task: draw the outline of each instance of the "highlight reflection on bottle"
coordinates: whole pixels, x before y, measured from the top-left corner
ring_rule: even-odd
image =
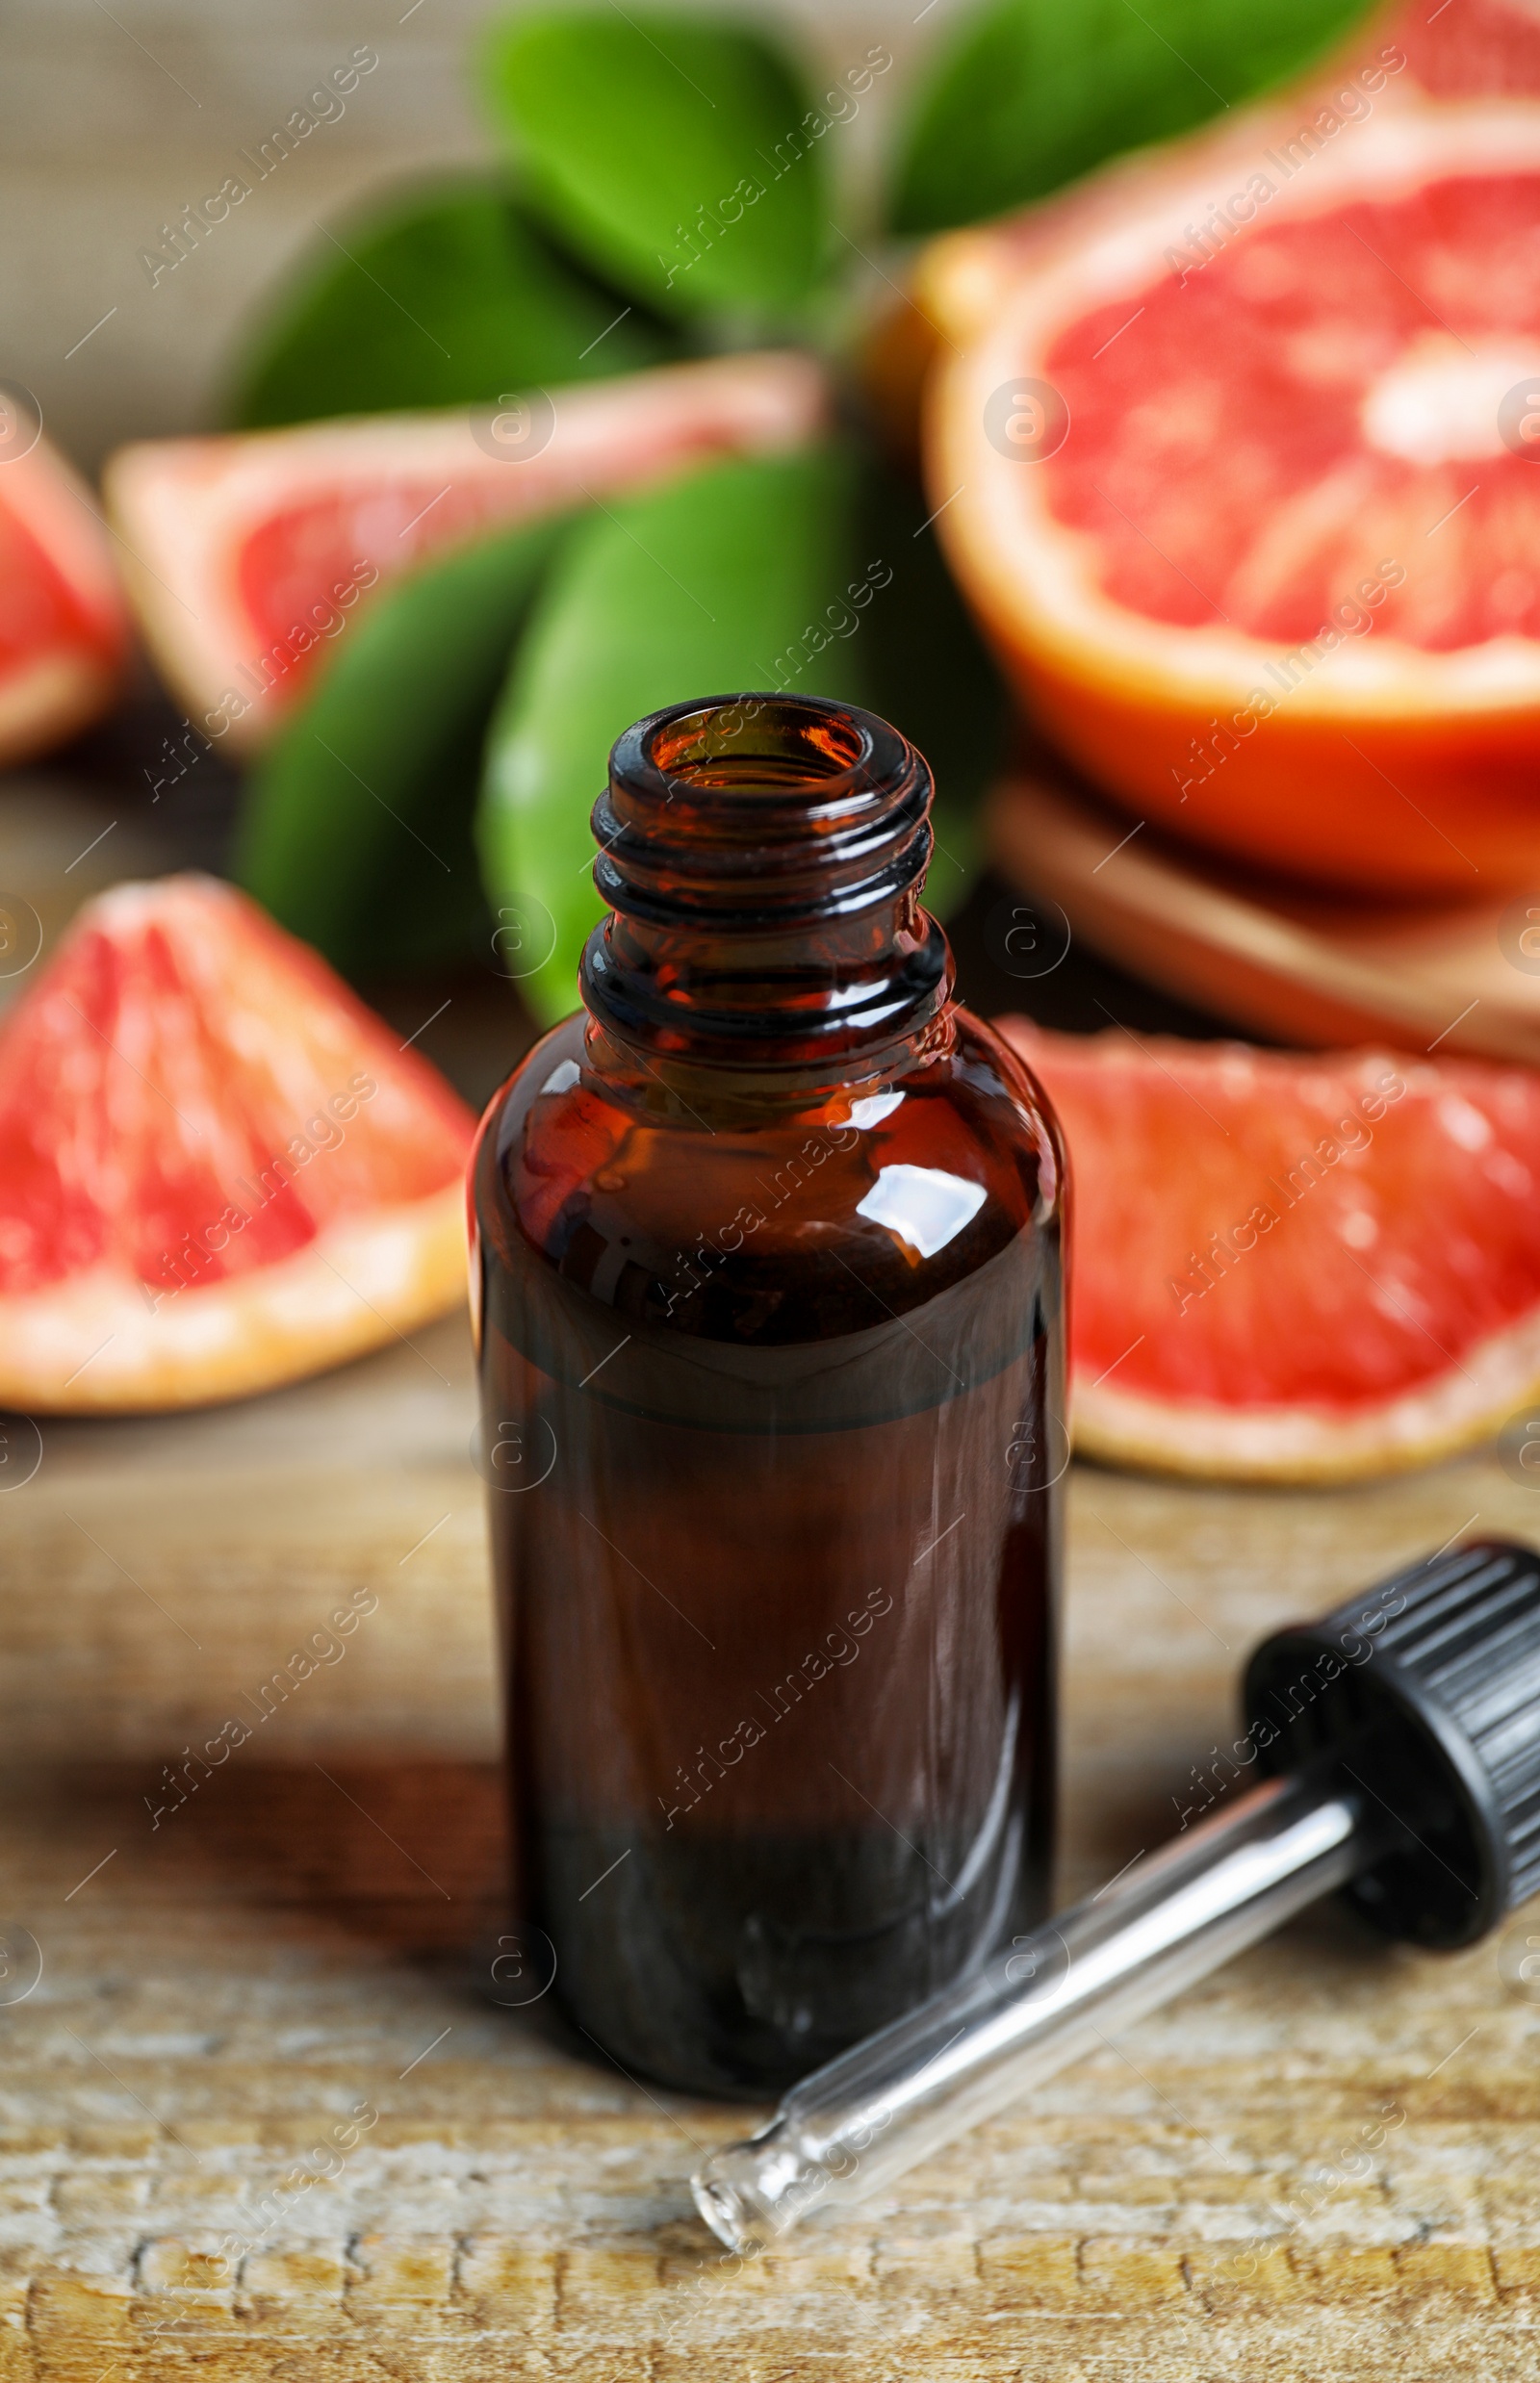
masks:
[[[907,2008],[1046,1913],[1054,1773],[1058,1477],[1064,1466],[1063,1154],[1047,1101],[1016,1056],[951,999],[950,952],[917,897],[930,848],[930,772],[913,747],[877,718],[825,701],[746,697],[671,707],[620,738],[594,822],[607,918],[584,951],[581,1012],[541,1040],[487,1110],[474,1166],[476,1316],[514,1820],[516,1912],[555,1945],[554,1999],[618,2061],[678,2086],[719,2093],[775,2088]]]

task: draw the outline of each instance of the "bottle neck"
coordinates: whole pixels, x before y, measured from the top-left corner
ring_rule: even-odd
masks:
[[[604,1035],[649,1058],[729,1069],[842,1075],[874,1071],[886,1052],[927,1041],[950,1002],[953,969],[944,935],[919,905],[918,887],[931,855],[931,772],[914,748],[876,717],[824,700],[750,696],[674,707],[631,728],[613,749],[608,788],[595,807],[596,882],[609,910],[583,952],[580,980],[584,1002]]]

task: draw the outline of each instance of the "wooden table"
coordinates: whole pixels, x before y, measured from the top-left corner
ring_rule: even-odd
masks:
[[[544,2013],[500,2011],[479,1991],[495,1953],[500,1829],[483,1543],[467,1341],[458,1320],[331,1379],[230,1411],[156,1423],[46,1425],[36,1476],[0,1499],[0,1741],[6,1764],[0,1890],[10,1998],[32,1982],[25,1930],[41,1949],[41,1980],[0,2006],[0,2251],[5,2376],[140,2376],[717,2378],[1216,2378],[1540,2376],[1540,2044],[1520,1964],[1540,1941],[1540,1908],[1500,1942],[1450,1960],[1380,1950],[1337,1909],[1318,1912],[862,2210],[809,2222],[784,2248],[730,2276],[691,2211],[685,2181],[698,2148],[742,2131],[745,2114],[642,2088],[564,2038]],[[1078,1469],[1072,1477],[1065,1894],[1092,1888],[1171,1830],[1194,1764],[1230,1736],[1233,1676],[1251,1639],[1471,1525],[1540,1528],[1540,1499],[1483,1455],[1394,1486],[1319,1496],[1207,1491]],[[258,1684],[357,1587],[376,1601],[346,1646],[177,1805],[162,1766],[259,1706]],[[253,2243],[231,2278],[206,2257],[230,2233]],[[358,2141],[340,2158],[312,2156],[363,2105]]]
[[[1493,1944],[1450,1960],[1382,1950],[1338,1910],[1320,1911],[862,2210],[811,2221],[783,2250],[730,2275],[693,2215],[685,2182],[699,2148],[743,2132],[747,2116],[640,2087],[564,2036],[546,2004],[516,2013],[488,1999],[503,1860],[480,1482],[468,1454],[475,1417],[465,1322],[455,1320],[330,1378],[225,1411],[162,1422],[6,1426],[0,1486],[0,2383],[226,2374],[409,2383],[527,2375],[604,2383],[1040,2377],[1069,2383],[1540,2377],[1540,2215],[1533,2176],[1540,2106],[1540,1903]],[[1173,1829],[1207,1749],[1231,1739],[1233,1679],[1250,1641],[1470,1527],[1540,1533],[1540,1497],[1486,1454],[1382,1488],[1309,1496],[1195,1489],[1079,1469],[1071,1473],[1065,1899],[1091,1890]],[[142,820],[102,791],[41,783],[0,789],[0,884],[28,889],[51,942],[96,873],[167,864]],[[478,1098],[516,1052],[519,1028],[461,989],[423,1042]],[[262,1683],[358,1592],[364,1611],[342,1654],[277,1697]],[[252,1732],[215,1769],[190,1756],[234,1721]],[[251,2245],[229,2275],[210,2256],[232,2235]],[[403,1033],[436,1004],[403,988]]]

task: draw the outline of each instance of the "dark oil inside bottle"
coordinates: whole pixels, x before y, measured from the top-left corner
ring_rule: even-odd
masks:
[[[662,715],[617,747],[607,890],[618,907],[584,960],[589,1014],[548,1035],[489,1111],[475,1164],[484,1463],[492,1510],[520,1910],[555,1947],[554,1997],[625,2067],[706,2092],[773,2091],[918,2001],[1046,1915],[1052,1830],[1058,1478],[1065,1459],[1059,1155],[1040,1093],[998,1039],[950,1003],[944,941],[911,898],[927,846],[923,763],[890,732],[834,705],[758,703],[735,748],[691,770],[706,713]],[[647,760],[670,730],[677,749],[652,784]]]

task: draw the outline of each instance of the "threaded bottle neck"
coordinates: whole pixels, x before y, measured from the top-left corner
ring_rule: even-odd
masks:
[[[806,1065],[829,1057],[852,1058],[920,1031],[943,1008],[951,987],[950,958],[942,932],[920,907],[916,892],[931,855],[931,774],[920,754],[876,716],[823,699],[746,695],[673,706],[630,728],[613,747],[608,788],[595,806],[596,884],[610,911],[584,949],[580,982],[585,1003],[598,1021],[624,1040],[724,1064]]]

